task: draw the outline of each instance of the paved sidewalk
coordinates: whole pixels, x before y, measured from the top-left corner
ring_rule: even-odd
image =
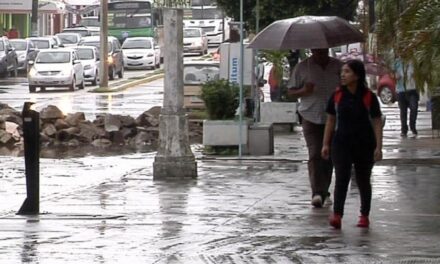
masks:
[[[300,129],[293,133],[278,133],[275,138],[276,155],[263,157],[248,157],[244,160],[235,160],[230,158],[198,159],[198,180],[183,182],[156,182],[152,180],[152,164],[155,154],[135,154],[111,157],[89,157],[64,160],[41,159],[41,215],[27,217],[15,215],[24,198],[23,158],[0,157],[0,196],[0,263],[259,263],[440,263],[440,185],[440,143],[427,128],[427,113],[421,113],[419,138],[400,138],[394,126],[395,118],[390,119],[385,132],[385,160],[374,168],[371,228],[367,230],[355,227],[359,207],[358,194],[355,184],[350,187],[342,231],[330,229],[326,220],[332,208],[314,209],[310,206],[310,195],[306,163],[306,151]],[[198,153],[198,145],[193,148]]]

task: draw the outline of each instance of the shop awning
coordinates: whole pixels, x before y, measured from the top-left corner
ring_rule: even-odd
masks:
[[[26,14],[31,13],[32,11],[32,0],[0,0],[0,13]],[[59,0],[39,0],[39,7],[38,11],[41,13],[50,13],[57,14],[66,12],[66,4]]]

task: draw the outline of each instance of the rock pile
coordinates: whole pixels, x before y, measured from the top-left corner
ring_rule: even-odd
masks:
[[[50,105],[40,111],[40,138],[42,147],[61,146],[76,147],[84,145],[92,145],[96,147],[117,146],[121,145],[135,147],[135,148],[147,145],[156,146],[157,144],[159,132],[159,116],[161,109],[160,107],[154,107],[146,111],[136,118],[128,116],[106,114],[97,116],[95,120],[91,121],[86,120],[84,113],[80,112],[64,115],[60,109],[52,105]],[[12,108],[7,105],[0,103],[0,147],[12,148],[22,146],[23,139],[22,120],[21,113]],[[192,125],[190,127],[190,140],[197,143],[200,140],[202,132],[200,127]]]

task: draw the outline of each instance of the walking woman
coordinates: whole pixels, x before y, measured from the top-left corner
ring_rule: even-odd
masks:
[[[343,64],[341,72],[341,87],[338,87],[329,100],[327,107],[327,117],[321,154],[324,159],[332,159],[334,165],[336,177],[334,196],[333,212],[329,220],[330,225],[337,229],[341,229],[341,224],[344,213],[344,206],[351,177],[352,164],[354,165],[356,182],[359,189],[361,202],[360,215],[357,227],[369,228],[369,216],[372,193],[370,178],[374,162],[382,159],[382,115],[377,97],[368,89],[366,81],[366,74],[363,62],[356,60],[352,60]]]

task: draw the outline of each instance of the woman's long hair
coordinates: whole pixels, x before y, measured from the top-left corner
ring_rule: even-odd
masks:
[[[366,79],[366,71],[363,62],[359,60],[350,60],[344,63],[344,64],[348,66],[354,73],[358,78],[357,87],[362,90],[366,90],[368,89],[368,85]]]

